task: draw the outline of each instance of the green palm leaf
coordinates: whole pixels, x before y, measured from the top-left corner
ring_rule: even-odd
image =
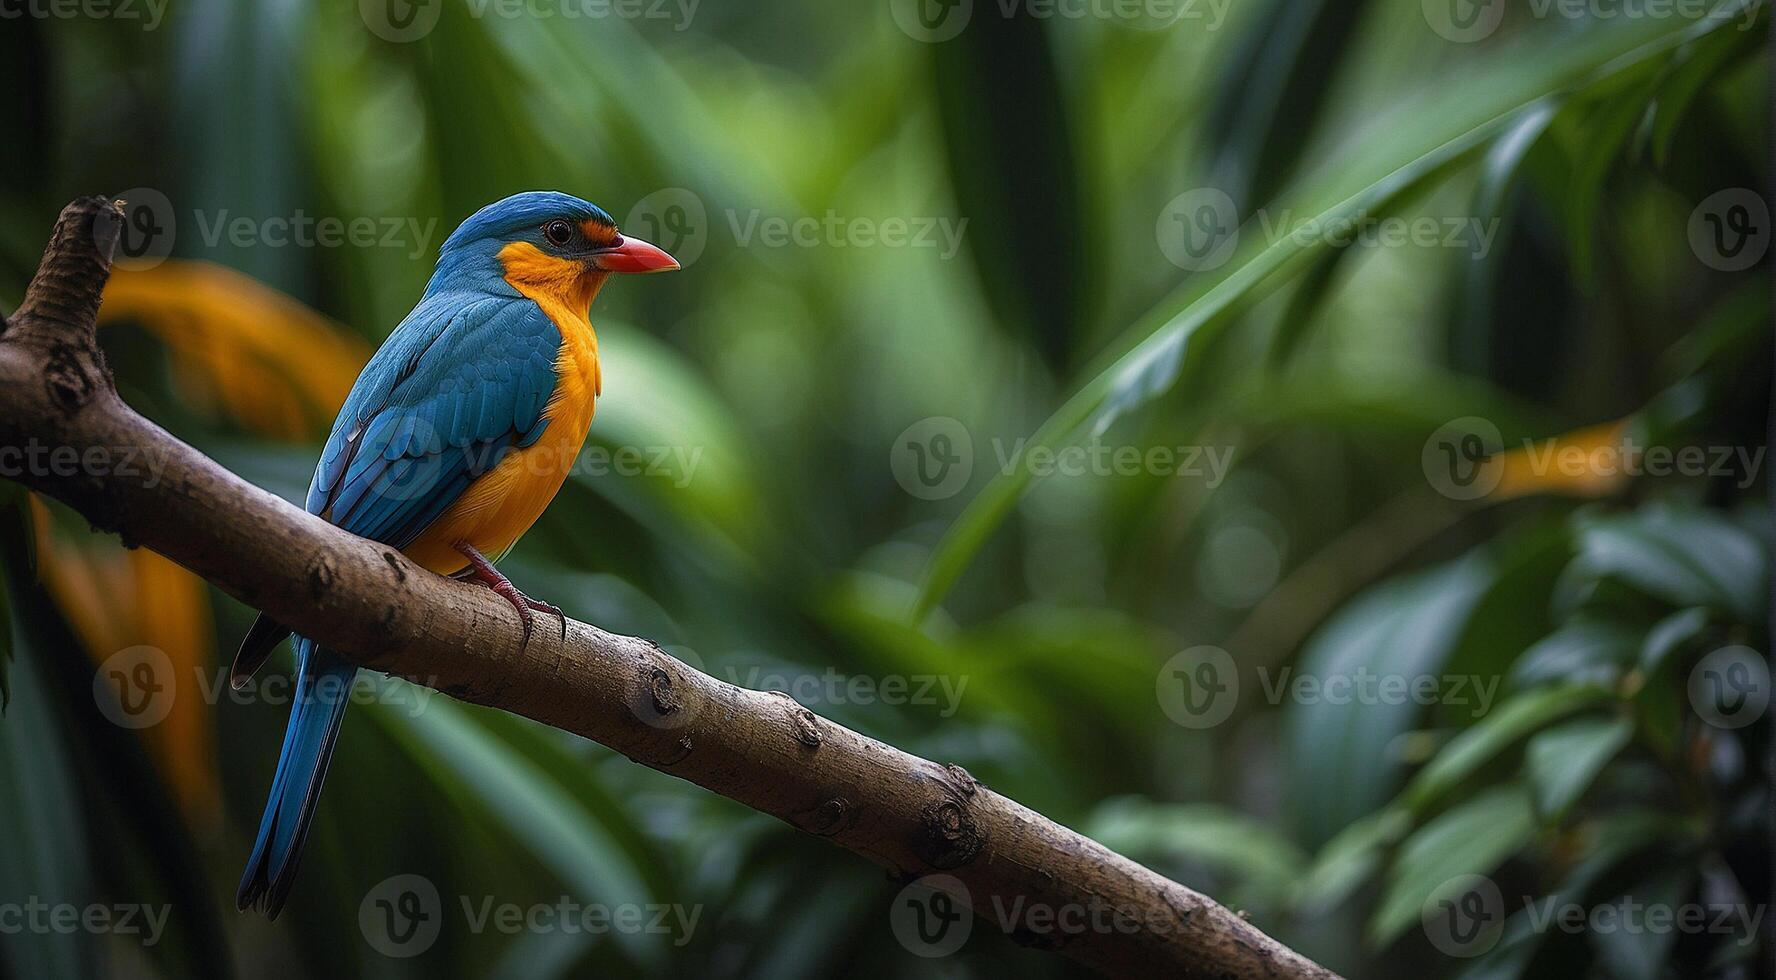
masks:
[[[1322,228],[1385,209],[1386,204],[1464,165],[1548,97],[1610,83],[1687,42],[1738,23],[1727,13],[1752,6],[1733,0],[1705,19],[1618,20],[1597,25],[1582,37],[1535,37],[1479,67],[1474,76],[1442,86],[1439,92],[1377,124],[1345,157],[1334,159],[1284,199],[1290,214],[1312,215]],[[1106,360],[1037,431],[1022,450],[1061,447],[1088,430],[1102,434],[1116,419],[1170,388],[1193,340],[1224,327],[1233,313],[1282,285],[1329,247],[1322,237],[1283,235],[1273,242],[1242,246],[1224,267],[1187,280],[1135,324],[1118,343],[1122,353]],[[912,615],[921,622],[958,580],[986,540],[1008,514],[1032,479],[1026,467],[1014,466],[1001,473],[969,504],[938,546],[929,565]]]

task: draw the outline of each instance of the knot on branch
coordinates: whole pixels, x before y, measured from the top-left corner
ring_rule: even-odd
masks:
[[[850,827],[855,821],[856,809],[844,796],[835,796],[824,801],[816,808],[808,820],[806,828],[809,832],[822,836],[832,836]]]
[[[809,748],[817,748],[822,744],[823,738],[817,716],[805,707],[800,707],[794,714],[795,736],[796,741]]]
[[[653,708],[660,716],[670,715],[679,709],[680,701],[669,674],[663,669],[654,666],[648,674],[647,685]]]
[[[47,395],[51,403],[66,414],[71,414],[91,401],[98,391],[110,384],[110,374],[101,354],[93,347],[82,348],[64,341],[54,341],[48,347],[43,375]]]
[[[985,845],[985,837],[971,813],[970,805],[979,783],[962,767],[953,763],[941,767],[942,777],[938,782],[944,798],[927,805],[921,812],[921,822],[924,833],[920,855],[934,867],[945,870],[957,868],[971,862]]]

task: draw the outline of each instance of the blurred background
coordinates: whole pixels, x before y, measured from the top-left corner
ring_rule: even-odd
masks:
[[[593,310],[606,378],[586,459],[504,568],[526,590],[605,628],[647,636],[725,681],[787,691],[821,714],[925,757],[961,764],[991,787],[1237,909],[1283,941],[1349,976],[1770,976],[1760,904],[1770,895],[1765,424],[1770,386],[1767,19],[1761,4],[1554,5],[1515,0],[1146,0],[1140,3],[741,2],[137,2],[18,8],[1,27],[0,305],[15,308],[60,206],[89,192],[129,201],[125,254],[106,294],[101,340],[130,403],[252,482],[299,500],[328,426],[362,362],[419,297],[443,237],[479,206],[519,190],[554,187],[592,200],[684,262],[674,276],[612,283]],[[936,958],[893,914],[899,885],[874,866],[764,816],[559,732],[379,678],[351,712],[291,905],[275,924],[231,907],[288,712],[282,677],[229,693],[225,667],[254,613],[156,555],[124,548],[63,509],[1,483],[0,972],[7,976],[924,976],[1067,976],[1074,968],[978,922],[957,951]],[[1627,928],[1632,907],[1704,910],[1702,925]]]

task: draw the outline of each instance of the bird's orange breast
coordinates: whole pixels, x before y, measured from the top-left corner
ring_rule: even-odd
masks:
[[[579,264],[549,256],[527,243],[513,243],[500,252],[508,283],[539,306],[559,330],[563,341],[556,358],[556,387],[542,414],[548,423],[542,436],[530,446],[510,452],[492,470],[474,481],[444,513],[403,551],[418,564],[440,574],[453,574],[468,566],[455,544],[462,541],[493,560],[501,556],[535,523],[563,485],[586,438],[602,382],[596,338],[586,313],[605,277],[603,273],[587,273]]]

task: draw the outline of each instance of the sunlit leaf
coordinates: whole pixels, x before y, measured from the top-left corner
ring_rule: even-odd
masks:
[[[1534,494],[1556,494],[1578,497],[1601,497],[1615,493],[1625,485],[1630,475],[1628,462],[1632,457],[1632,443],[1626,441],[1631,434],[1627,422],[1617,421],[1581,429],[1501,454],[1488,464],[1497,466],[1498,481],[1488,496],[1498,500]]]

